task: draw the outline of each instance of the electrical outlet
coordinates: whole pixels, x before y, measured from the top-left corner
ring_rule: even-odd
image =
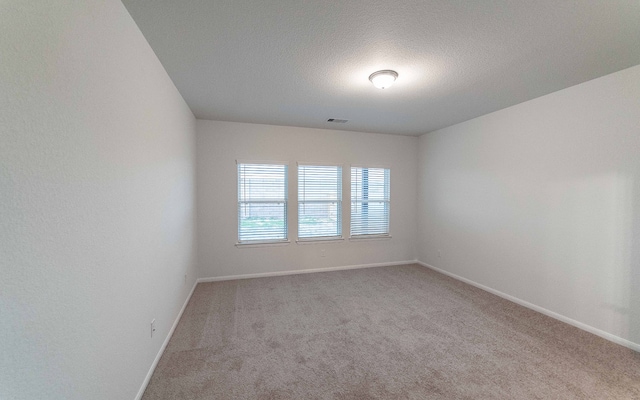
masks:
[[[326,256],[325,249],[321,249],[320,252],[320,257],[324,257]]]
[[[184,274],[184,283],[186,286],[187,282],[187,274]]]
[[[441,258],[441,250],[438,250],[437,253],[438,258]]]
[[[156,322],[154,318],[151,322],[151,337],[153,337],[156,330],[156,324],[155,326]]]

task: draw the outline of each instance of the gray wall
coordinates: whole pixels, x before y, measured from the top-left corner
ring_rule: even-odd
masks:
[[[194,258],[194,139],[195,119],[130,16],[119,1],[3,1],[0,23],[0,231],[0,399],[134,399],[196,277]],[[155,317],[158,329],[153,340],[150,336],[150,320]]]
[[[410,261],[415,259],[414,245],[417,229],[415,214],[417,194],[417,137],[363,133],[265,125],[197,120],[198,263],[200,274],[204,278],[338,267],[387,262]],[[350,164],[362,166],[385,166],[391,169],[391,194],[390,227],[391,239],[370,241],[344,241],[336,243],[297,244],[297,162],[339,164],[343,165],[343,236],[349,237]],[[276,161],[289,163],[289,237],[293,243],[283,246],[250,248],[234,246],[238,239],[237,229],[237,177],[236,160],[249,161]]]
[[[640,351],[640,187],[640,65],[420,137],[419,168],[419,260],[566,317],[628,345],[631,340]]]

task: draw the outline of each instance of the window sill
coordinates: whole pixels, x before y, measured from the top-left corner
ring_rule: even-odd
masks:
[[[349,237],[350,242],[351,241],[362,241],[381,240],[387,240],[392,238],[392,236],[390,235],[363,235],[361,236],[353,236]]]
[[[332,243],[345,241],[343,237],[330,237],[328,238],[308,238],[300,239],[296,240],[296,243],[299,244],[304,245],[309,244],[313,244]]]
[[[253,242],[239,242],[235,244],[236,247],[241,248],[247,248],[266,247],[281,246],[285,246],[290,244],[290,243],[289,239],[285,241],[275,241]]]

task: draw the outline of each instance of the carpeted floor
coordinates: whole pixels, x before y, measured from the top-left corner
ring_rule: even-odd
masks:
[[[144,400],[159,399],[640,399],[640,354],[420,266],[408,265],[199,284],[144,394]]]

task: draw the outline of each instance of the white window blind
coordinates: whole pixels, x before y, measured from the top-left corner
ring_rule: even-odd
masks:
[[[328,238],[341,236],[342,214],[342,168],[338,166],[324,166],[298,165],[298,238]]]
[[[287,241],[287,165],[238,163],[238,239],[239,243],[248,242]]]
[[[390,170],[383,168],[373,168],[351,167],[351,236],[372,235],[389,235],[390,186]]]

